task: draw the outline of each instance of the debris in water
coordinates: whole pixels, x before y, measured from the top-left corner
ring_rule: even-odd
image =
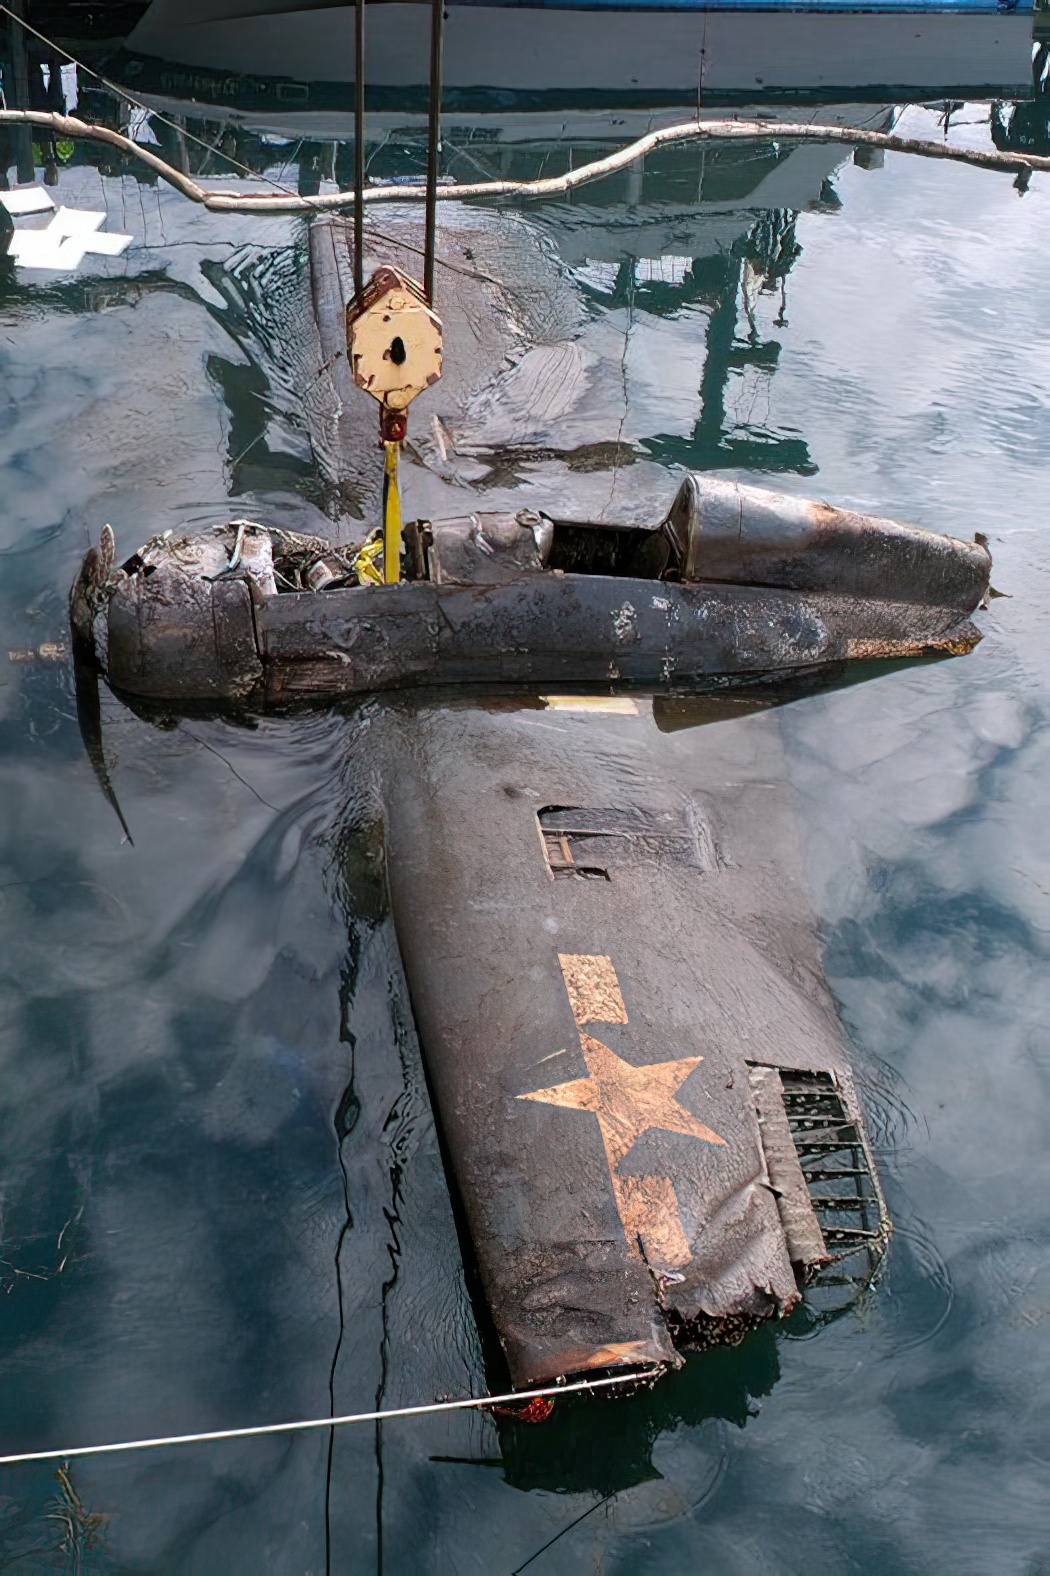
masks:
[[[130,235],[106,232],[100,233],[106,218],[106,213],[59,208],[45,229],[16,229],[8,244],[8,252],[18,266],[27,269],[70,271],[76,269],[88,253],[113,257],[121,255],[133,239]]]
[[[44,642],[34,648],[22,648],[8,651],[8,661],[18,664],[28,664],[36,662],[61,662],[68,656],[68,648],[63,644],[55,642]]]
[[[20,187],[6,191],[0,191],[0,203],[12,217],[36,214],[53,210],[55,205],[49,194],[41,187]]]

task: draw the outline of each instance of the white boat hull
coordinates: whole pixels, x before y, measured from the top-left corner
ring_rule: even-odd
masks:
[[[447,12],[444,73],[446,104],[451,110],[511,108],[508,97],[536,110],[558,103],[695,106],[714,99],[809,95],[818,98],[943,96],[1020,96],[1030,91],[1032,13],[820,12],[798,10],[606,11],[453,4]],[[282,10],[258,1],[235,16],[222,14],[233,0],[156,0],[128,40],[128,50],[177,68],[151,85],[174,96],[218,100],[233,94],[220,74],[349,86],[353,79],[353,12],[350,6]],[[425,90],[429,64],[429,5],[416,2],[368,5],[367,74],[371,108],[393,108]],[[192,93],[179,70],[184,78],[198,73],[198,93]]]

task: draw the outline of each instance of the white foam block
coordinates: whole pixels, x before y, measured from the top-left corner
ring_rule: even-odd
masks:
[[[0,204],[13,216],[45,212],[55,207],[53,200],[42,187],[23,187],[0,192]]]
[[[117,233],[101,232],[90,235],[80,235],[69,238],[67,242],[74,241],[88,253],[109,256],[119,256],[133,240],[130,235]]]
[[[77,267],[85,255],[83,244],[78,240],[64,240],[51,234],[48,230],[17,232],[10,240],[8,252],[20,268],[66,271]]]
[[[61,206],[45,229],[18,229],[9,241],[8,251],[19,267],[55,271],[69,271],[77,268],[87,253],[110,256],[120,255],[130,243],[132,237],[124,234],[100,232],[98,228],[105,220],[105,213],[73,210]]]
[[[93,232],[100,229],[106,218],[105,212],[85,211],[71,209],[60,205],[51,221],[48,230],[58,235],[65,237]]]

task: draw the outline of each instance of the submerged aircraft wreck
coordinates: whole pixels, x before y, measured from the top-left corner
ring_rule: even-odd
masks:
[[[793,833],[743,735],[726,729],[700,771],[684,772],[675,739],[636,719],[615,717],[615,729],[535,727],[535,712],[416,706],[401,711],[384,749],[396,789],[387,816],[387,866],[392,908],[438,1113],[489,1304],[516,1386],[599,1370],[675,1362],[677,1347],[737,1339],[759,1320],[790,1312],[811,1276],[843,1257],[876,1258],[888,1228],[845,1051],[802,896]]]
[[[386,812],[385,860],[392,910],[437,1112],[491,1312],[515,1387],[593,1371],[675,1362],[677,1346],[737,1338],[756,1321],[791,1311],[810,1278],[841,1261],[869,1275],[889,1231],[840,1023],[821,969],[819,942],[804,899],[790,814],[727,738],[685,772],[671,730],[689,710],[684,691],[848,667],[851,659],[968,651],[978,636],[968,617],[986,593],[990,560],[985,547],[760,495],[756,490],[688,478],[667,520],[648,532],[484,516],[430,525],[424,576],[395,585],[281,590],[282,584],[332,583],[348,552],[252,526],[146,544],[119,567],[91,553],[73,598],[77,626],[116,692],[134,699],[260,705],[390,691],[370,736]],[[536,686],[586,683],[619,693],[653,690],[659,731],[640,747],[610,749],[607,735],[535,728]],[[546,568],[561,528],[578,567]],[[476,686],[488,676],[500,704],[477,703]],[[705,509],[715,523],[703,559]]]
[[[968,617],[986,594],[991,559],[984,546],[715,478],[694,475],[682,483],[666,518],[651,527],[557,520],[533,510],[410,523],[404,533],[405,575],[394,598],[374,565],[380,542],[350,549],[242,520],[197,538],[167,536],[147,542],[113,577],[112,548],[91,554],[74,593],[74,615],[87,641],[97,637],[113,685],[139,697],[194,701],[360,694],[404,686],[478,682],[677,684],[787,672],[842,661],[966,652],[980,637]]]
[[[387,266],[363,280],[363,94],[357,94],[355,227],[314,218],[310,226],[310,266],[319,366],[330,375],[340,411],[328,439],[348,471],[359,471],[363,439],[342,421],[363,390],[377,402],[384,463],[380,528],[349,544],[238,519],[205,533],[165,532],[120,559],[109,527],[88,553],[70,598],[75,653],[134,706],[269,708],[369,697],[366,747],[383,806],[386,885],[440,1129],[492,1321],[515,1390],[603,1372],[645,1376],[680,1362],[681,1348],[736,1340],[756,1323],[789,1313],[814,1278],[870,1279],[890,1230],[848,1056],[803,889],[793,814],[746,729],[722,728],[709,749],[682,753],[675,729],[703,719],[712,695],[768,699],[776,684],[846,680],[857,664],[968,652],[980,637],[970,618],[989,593],[988,547],[706,474],[686,475],[648,518],[609,523],[602,511],[458,509],[402,524],[398,465],[411,402],[441,376],[443,348],[433,289],[442,6],[435,2],[424,286]],[[606,725],[551,726],[570,693]],[[459,343],[488,341],[497,367],[506,353],[478,313]],[[654,697],[644,720],[631,693]]]
[[[814,1276],[870,1277],[890,1231],[846,1049],[803,892],[791,814],[731,730],[687,769],[673,737],[698,692],[762,694],[773,681],[846,674],[856,662],[968,652],[980,637],[970,618],[988,593],[987,546],[704,475],[686,476],[664,515],[647,526],[494,511],[400,525],[395,452],[405,409],[382,404],[387,479],[382,530],[351,546],[238,520],[202,535],[165,533],[118,563],[110,531],[88,554],[70,601],[76,646],[130,702],[277,707],[349,696],[384,696],[369,737],[384,794],[388,891],[435,1105],[489,1307],[515,1388],[602,1371],[644,1372],[679,1361],[679,1348],[736,1339],[756,1322],[790,1312]],[[393,276],[371,291],[370,336],[380,369],[414,371],[413,332],[433,371],[440,348],[409,285]],[[657,728],[631,742],[632,719],[612,713],[618,736],[535,727],[538,692],[652,693]],[[325,354],[345,348],[343,310],[319,315]],[[361,297],[349,305],[349,366],[366,379],[359,357]]]

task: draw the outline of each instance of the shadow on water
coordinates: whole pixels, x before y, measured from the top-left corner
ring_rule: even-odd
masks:
[[[891,675],[931,668],[949,659],[939,652],[924,656],[881,661],[854,660],[773,676],[759,675],[736,681],[721,680],[652,696],[652,713],[655,726],[665,734],[700,728],[793,704],[799,700],[868,683]],[[263,715],[287,718],[309,716],[318,706],[307,698],[266,707],[240,703],[181,703],[155,701],[117,691],[115,695],[127,709],[152,727],[172,731],[185,719],[221,719],[230,726],[253,730]],[[134,840],[116,795],[105,752],[100,694],[102,682],[93,653],[81,651],[74,637],[72,661],[78,725],[84,752],[100,789],[114,811],[129,842]],[[493,710],[544,710],[545,698],[493,685],[482,690],[465,687],[453,694],[435,692],[434,702]],[[326,696],[322,709],[351,718],[362,706],[361,700],[334,701]],[[367,915],[376,901],[367,883],[376,878],[371,863],[356,867],[369,895],[363,911]],[[570,693],[612,694],[616,690],[609,686],[573,684]],[[346,912],[350,915],[362,912],[352,900]],[[352,849],[358,846],[351,838],[345,847]],[[357,892],[351,877],[348,891]]]
[[[755,1402],[771,1393],[780,1376],[777,1333],[769,1326],[755,1330],[737,1347],[717,1349],[687,1357],[681,1369],[662,1378],[656,1385],[618,1396],[612,1405],[601,1395],[573,1397],[556,1403],[552,1416],[541,1426],[501,1417],[498,1423],[501,1463],[508,1483],[521,1490],[542,1489],[554,1493],[613,1495],[661,1476],[652,1461],[653,1447],[661,1435],[683,1426],[695,1428],[710,1420],[722,1420],[742,1429],[756,1412]]]

